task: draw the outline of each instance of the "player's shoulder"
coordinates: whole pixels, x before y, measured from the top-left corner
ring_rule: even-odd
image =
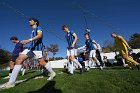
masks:
[[[120,39],[124,38],[123,37],[119,35],[117,37]]]
[[[69,32],[74,36],[76,36],[76,33],[72,30]]]
[[[38,26],[37,29],[38,30],[42,30],[42,27]]]
[[[22,41],[17,42],[19,43],[15,43],[18,45],[22,45]]]
[[[70,30],[70,33],[75,33],[74,30]]]
[[[96,42],[94,41],[96,40],[92,39],[91,38],[92,42]]]

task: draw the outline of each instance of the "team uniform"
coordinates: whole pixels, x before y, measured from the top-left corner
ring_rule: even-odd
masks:
[[[72,48],[72,44],[73,44],[76,34],[73,31],[69,31],[66,33],[65,38],[66,38],[68,45],[68,47],[67,47],[67,55],[69,58],[70,56],[77,56],[77,50],[75,48]],[[69,66],[70,67],[69,70],[71,74],[73,74],[74,63],[77,64],[80,68],[82,68],[81,64],[76,59],[72,60],[69,62]],[[75,62],[73,63],[73,62]]]
[[[12,53],[12,56],[11,61],[14,62],[15,62],[19,55],[19,52],[20,54],[23,50],[23,44],[19,41],[20,42],[16,43],[15,47]]]
[[[74,39],[75,34],[76,35],[73,31],[69,31],[69,33],[68,31],[65,37],[67,41],[68,45],[67,50],[67,56],[75,56],[75,48],[73,48],[71,47],[73,43]]]
[[[16,60],[19,56],[19,55],[23,50],[23,45],[20,41],[18,42],[17,42],[14,49],[12,53],[12,57],[11,60],[12,62],[16,62]],[[11,74],[13,69],[10,69],[9,74],[9,76],[3,78],[3,79],[7,79],[10,78]]]
[[[46,60],[47,57],[49,57],[45,54],[43,53],[47,51],[44,49],[44,48],[42,40],[44,38],[42,37],[36,40],[31,42],[31,44],[29,48],[24,50],[21,54],[25,54],[29,57],[33,58],[34,56],[35,59],[44,58],[45,62]],[[31,35],[31,39],[32,38],[36,36],[37,36],[38,33],[42,32],[42,28],[38,26],[38,27],[33,30]],[[55,74],[55,73],[52,69],[50,62],[46,62],[46,66],[43,68],[46,70],[48,70],[48,69],[52,71],[49,72],[50,74],[53,73]],[[48,80],[50,80],[49,78]],[[47,69],[46,68],[47,66]]]
[[[86,51],[89,52],[89,57],[92,58],[97,59],[94,61],[98,64],[97,65],[101,67],[100,64],[100,63],[96,57],[96,49],[94,45],[95,43],[95,41],[89,38],[90,39],[86,39],[85,43],[86,47]],[[91,67],[93,62],[90,60],[89,59],[89,64],[88,62],[89,67]]]
[[[127,54],[128,56],[128,51],[127,47],[121,39],[123,39],[123,37],[121,36],[117,36],[115,39],[115,43],[117,46],[119,50],[120,54]]]
[[[121,55],[125,55],[124,54],[128,55],[128,49],[126,45],[124,44],[127,43],[125,40],[124,41],[122,36],[116,36],[114,40],[116,45],[117,45],[118,48]],[[139,63],[135,61],[130,57],[127,59],[125,60],[127,61],[129,66],[132,67],[132,64],[138,66],[139,64]]]
[[[92,57],[90,58],[95,57],[96,57],[96,50],[94,46],[94,42],[96,41],[90,39],[90,38],[85,41],[85,42],[87,50],[85,51],[88,51],[90,53],[89,57]]]
[[[27,56],[32,58],[33,57],[38,58],[36,59],[43,58],[42,52],[43,46],[42,41],[42,37],[38,39],[31,42],[31,47],[30,45],[29,49],[25,49],[21,54],[23,54],[27,55]],[[0,86],[0,88],[10,88],[15,86],[16,80],[20,70],[21,70],[22,66],[22,64],[16,65],[18,64],[15,65],[9,80],[8,82]],[[49,65],[48,67],[48,64],[45,64],[44,66],[46,69],[47,70],[51,73],[49,78],[46,80],[52,80],[55,76],[56,74]],[[42,30],[41,27],[36,27],[38,28],[33,29],[31,36],[31,38],[32,38],[38,35],[38,33],[40,33],[41,32],[42,34]]]
[[[102,67],[106,66],[105,65],[104,60],[103,62],[103,58],[101,54],[102,53],[102,49],[100,45],[100,44],[97,43],[98,49],[96,46],[96,57],[99,61]]]
[[[37,58],[36,59],[44,57],[43,56],[43,52],[42,54],[43,46],[42,39],[44,37],[39,38],[38,40],[32,41],[30,47],[29,48],[24,50],[21,54],[23,54],[27,55],[27,56],[32,58],[33,57]],[[33,30],[31,36],[31,38],[35,37],[35,35],[36,37],[39,32],[42,32],[42,28],[38,26],[38,27]]]

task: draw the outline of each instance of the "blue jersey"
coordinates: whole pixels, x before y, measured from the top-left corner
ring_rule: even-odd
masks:
[[[30,50],[34,51],[32,50],[41,51],[42,51],[43,47],[42,38],[43,40],[43,34],[42,37],[36,40],[32,41],[30,46],[29,49]],[[33,29],[31,36],[31,38],[32,38],[38,35],[39,32],[42,32],[42,28],[38,26],[37,28]]]
[[[23,51],[23,44],[21,44],[20,40],[18,43],[17,42],[13,51],[12,55],[19,55],[19,53]]]
[[[65,37],[67,41],[68,45],[68,48],[72,48],[71,47],[74,41],[75,37],[73,36],[77,35],[72,31],[71,31],[67,32],[67,33]]]
[[[90,38],[86,40],[85,43],[88,51],[95,50],[94,44],[95,42],[96,41],[92,40]]]

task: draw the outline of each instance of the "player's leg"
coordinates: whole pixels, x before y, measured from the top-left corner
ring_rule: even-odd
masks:
[[[22,65],[23,61],[27,59],[29,57],[27,55],[23,54],[21,54],[16,60],[16,65],[15,65],[10,77],[9,81],[6,83],[0,86],[0,88],[5,89],[10,88],[15,86],[15,83],[20,70],[21,70]],[[24,51],[23,50],[23,52],[24,52]],[[26,52],[27,52],[27,51],[26,50]]]
[[[26,64],[24,60],[22,68],[22,76],[24,76],[26,69]]]
[[[129,67],[129,68],[133,70],[134,64],[131,62],[127,62]]]
[[[13,70],[15,62],[13,62],[12,59],[9,63],[10,70],[9,71],[9,75],[3,78],[4,79],[9,79]]]
[[[103,68],[100,63],[98,59],[96,57],[96,50],[92,50],[92,55],[93,59],[97,64],[100,68],[102,71]]]
[[[10,71],[9,72],[9,76],[4,78],[5,79],[6,79],[10,78],[12,71],[13,71],[16,60],[17,59],[19,55],[12,55],[12,58],[10,62],[9,63]]]
[[[139,64],[139,63],[132,59],[132,58],[125,54],[122,55],[124,59],[128,62],[128,63],[131,68],[133,63],[135,66],[137,66],[138,70],[140,69]]]
[[[16,60],[16,65],[15,65],[10,78],[9,82],[11,83],[15,83],[17,77],[20,70],[21,70],[23,61],[27,59],[29,57],[27,55],[23,54],[21,54]]]
[[[127,49],[123,50],[121,50],[122,54],[122,56],[128,63],[132,62],[130,63],[133,64],[139,69],[137,70],[140,70],[140,66],[139,63],[134,60],[130,57],[129,57]]]
[[[71,54],[71,60],[75,63],[81,68],[82,68],[82,66],[75,57],[75,49],[72,49],[70,50]]]
[[[80,73],[84,72],[83,71],[82,65],[81,65],[75,57],[75,49],[71,49],[70,51],[71,57],[71,61],[77,64],[80,69]]]
[[[21,70],[23,61],[25,61],[28,57],[26,54],[30,51],[27,49],[25,49],[19,56],[16,60],[16,62],[14,68],[12,72],[9,80],[7,84],[11,85],[9,84],[14,85],[15,85],[16,79],[18,75],[20,70]]]
[[[38,60],[39,64],[45,67],[46,69],[50,74],[50,77],[46,80],[51,80],[55,77],[56,73],[55,73],[50,65],[46,63],[43,57],[42,52],[43,51],[33,51],[35,55]]]
[[[68,67],[68,72],[71,74],[69,75],[73,75],[73,61],[71,61],[71,53],[70,49],[67,49],[67,55]]]
[[[88,67],[91,68],[93,60],[91,56],[90,58],[89,56]]]
[[[11,61],[10,60],[9,67],[10,67],[9,76],[10,76],[14,68],[15,62]]]
[[[102,60],[101,51],[97,49],[96,52],[96,57],[99,61],[102,67],[104,66],[104,64]],[[98,59],[97,57],[98,54]]]
[[[88,59],[88,66],[87,70],[89,70],[91,68],[93,60],[92,57],[92,51],[90,51]]]
[[[70,60],[72,59],[69,57],[69,69],[70,75],[73,75],[74,73],[74,62]]]

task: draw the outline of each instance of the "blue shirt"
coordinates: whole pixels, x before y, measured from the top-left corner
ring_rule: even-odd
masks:
[[[82,57],[78,57],[78,61],[81,62],[83,62],[83,58]]]
[[[95,50],[94,44],[95,42],[96,41],[92,40],[90,38],[86,40],[85,43],[88,51]]]
[[[19,55],[19,53],[23,51],[23,44],[21,44],[20,40],[18,43],[17,42],[13,51],[12,55]]]
[[[71,47],[74,41],[75,37],[73,36],[77,35],[72,31],[71,31],[67,32],[67,33],[65,37],[67,41],[68,45],[68,48],[72,48]]]
[[[29,50],[34,51],[34,50],[38,51],[42,51],[43,47],[43,42],[42,44],[43,35],[42,37],[36,40],[32,41],[30,46],[29,49]],[[37,28],[33,29],[31,36],[31,38],[32,38],[38,35],[39,32],[42,32],[42,28],[38,26]]]

